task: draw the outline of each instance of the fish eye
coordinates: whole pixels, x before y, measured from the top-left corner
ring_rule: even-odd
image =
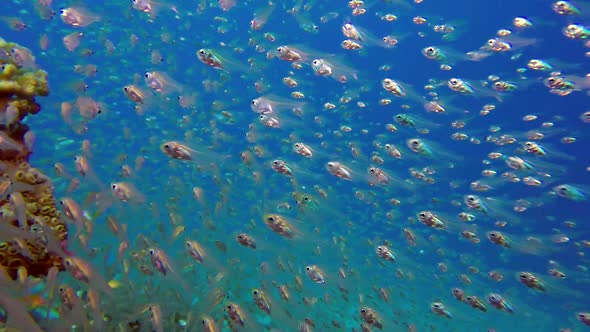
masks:
[[[303,200],[305,201],[309,201],[309,197],[307,196],[303,196]]]
[[[385,147],[386,151],[387,150],[391,149],[391,145],[390,144],[386,144]]]
[[[254,295],[258,295],[258,290],[253,290],[252,293]]]
[[[489,44],[487,45],[493,46],[495,44],[496,40],[494,39],[489,39],[487,43]]]
[[[307,266],[306,269],[306,271],[311,271],[311,267],[309,266]]]
[[[243,238],[243,236],[242,235],[238,235],[237,238],[238,240],[242,240]]]
[[[165,149],[169,149],[170,147],[170,145],[169,144],[165,144],[164,147]]]
[[[186,247],[192,247],[191,243],[188,241],[187,240],[185,244],[188,246]]]
[[[65,292],[65,288],[63,287],[59,287],[58,291],[61,293]]]
[[[528,276],[526,274],[522,273],[521,275],[520,273],[520,278],[524,280],[528,279]]]
[[[150,249],[149,251],[149,255],[152,256],[156,255],[155,254],[155,253],[154,249]]]
[[[205,51],[201,49],[202,50],[200,50],[197,52],[201,55],[204,55],[205,53]]]
[[[490,237],[494,238],[498,236],[497,235],[495,232],[491,232],[490,235]]]
[[[434,308],[440,308],[440,305],[436,303],[432,305]]]
[[[426,216],[427,215],[423,212],[422,211],[419,215],[420,218],[425,218]]]
[[[379,252],[383,251],[383,247],[379,246],[377,247],[377,251],[379,251]]]
[[[319,60],[315,59],[317,60],[313,60],[312,64],[314,65],[318,65],[319,64]]]
[[[276,49],[278,53],[283,53],[285,49],[283,47],[279,47]]]
[[[275,220],[275,218],[271,216],[272,217],[268,217],[267,220],[271,222],[274,222]]]
[[[362,310],[361,308],[361,313],[364,314],[366,314],[367,310],[363,308]]]
[[[62,15],[66,13],[66,10],[65,9],[61,9],[60,11],[60,15],[61,13]]]
[[[371,174],[375,174],[376,170],[375,168],[371,167],[369,170],[369,171]]]
[[[116,184],[112,184],[112,189],[117,189],[118,186]]]

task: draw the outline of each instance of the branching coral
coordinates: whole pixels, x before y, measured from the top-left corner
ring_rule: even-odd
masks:
[[[29,157],[32,152],[32,141],[34,137],[28,127],[21,122],[28,114],[37,114],[41,108],[35,101],[35,96],[48,96],[47,72],[33,69],[34,58],[28,50],[16,44],[7,42],[0,38],[0,224],[0,266],[4,266],[11,276],[15,278],[19,267],[25,267],[29,276],[39,276],[46,275],[51,267],[55,266],[63,271],[62,253],[67,239],[68,230],[57,209],[53,195],[53,186],[49,178],[28,163]],[[25,62],[23,57],[29,57]]]

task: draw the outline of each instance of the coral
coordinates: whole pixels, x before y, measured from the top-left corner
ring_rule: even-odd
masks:
[[[34,59],[28,50],[16,44],[7,42],[0,38],[0,218],[0,222],[18,227],[2,228],[3,232],[8,229],[18,231],[11,241],[0,242],[0,263],[14,279],[20,267],[25,267],[29,276],[44,276],[54,265],[60,270],[64,270],[63,261],[59,254],[67,240],[68,230],[57,209],[53,193],[53,185],[48,177],[28,163],[29,157],[32,152],[31,144],[32,134],[27,126],[21,122],[27,115],[39,113],[41,106],[35,102],[35,97],[48,95],[47,73],[42,70],[33,69]]]

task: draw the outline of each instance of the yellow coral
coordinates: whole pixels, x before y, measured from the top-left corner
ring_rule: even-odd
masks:
[[[0,72],[0,79],[5,80],[7,80],[16,75],[17,71],[18,71],[18,67],[13,64],[8,63],[10,64],[5,64],[0,67],[1,71]]]
[[[50,207],[49,216],[54,217],[58,215],[59,215],[59,213],[57,209],[54,207],[52,206]]]
[[[15,94],[18,90],[19,92],[19,84],[15,81],[0,81],[0,93],[11,94]]]
[[[24,151],[23,136],[28,128],[18,123],[14,123],[10,126],[0,129],[6,131],[8,136],[22,145],[24,153],[20,153],[15,156],[8,154],[4,154],[3,165],[0,176],[11,179],[15,182],[26,183],[33,187],[25,190],[22,194],[26,204],[27,226],[37,237],[47,224],[59,241],[66,241],[68,233],[66,225],[61,221],[60,214],[55,205],[55,200],[52,192],[53,188],[50,179],[37,169],[31,167],[28,161],[29,151]],[[35,114],[40,111],[40,106],[34,100],[34,96],[46,96],[49,92],[46,72],[42,70],[33,70],[29,68],[20,67],[18,63],[13,63],[11,58],[0,58],[0,112],[6,112],[7,107],[15,107],[18,112],[17,121],[21,121],[29,114]],[[15,279],[18,267],[24,267],[31,276],[43,276],[55,265],[60,271],[64,269],[62,258],[47,251],[40,237],[30,240],[16,239],[12,241],[0,242],[0,266],[4,266],[10,274]],[[14,212],[12,207],[8,200],[0,200],[0,210],[4,216],[3,220],[13,220]],[[0,37],[0,49],[9,54],[10,50],[18,45],[7,42]],[[28,248],[31,256],[27,257],[22,255],[22,244]]]
[[[45,79],[46,75],[28,72],[16,78],[17,83],[19,88],[19,92],[14,93],[20,96],[31,97],[38,95],[48,95],[47,83]]]
[[[39,204],[35,202],[31,202],[33,203],[28,203],[26,206],[26,208],[29,213],[34,215],[35,214],[39,211]]]
[[[20,170],[18,170],[17,172],[16,170],[15,177],[16,181],[21,182],[25,182],[25,178],[26,174],[24,171]]]
[[[51,204],[52,197],[49,195],[45,195],[38,199],[39,204],[42,205],[46,205]]]
[[[27,173],[26,175],[25,173],[25,182],[32,185],[37,184],[38,184],[38,179],[36,175],[31,173]]]
[[[32,71],[28,69],[19,68],[17,64],[11,63],[4,63],[6,60],[2,59],[0,63],[3,63],[2,67],[0,69],[0,95],[6,95],[10,96],[14,95],[30,99],[36,96],[46,96],[49,92],[47,78],[47,72],[40,70]],[[10,49],[16,46],[15,44],[2,41],[0,44],[0,48],[9,53]]]
[[[47,205],[41,207],[40,214],[44,216],[49,216],[51,212],[51,207]]]
[[[59,233],[64,233],[66,232],[65,225],[60,223],[61,224],[58,224],[51,228],[55,231]]]

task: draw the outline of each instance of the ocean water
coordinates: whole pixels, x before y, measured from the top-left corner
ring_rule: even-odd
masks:
[[[75,306],[67,307],[42,280],[36,288],[15,291],[14,297],[26,302],[25,294],[36,293],[46,301],[31,311],[41,329],[52,331],[206,331],[211,325],[220,331],[533,331],[584,331],[590,324],[578,315],[590,311],[588,266],[590,162],[588,123],[582,117],[589,109],[590,2],[567,2],[581,13],[558,15],[552,1],[365,1],[355,13],[346,1],[160,1],[3,1],[0,37],[30,49],[37,67],[48,71],[50,96],[37,99],[43,111],[25,120],[37,137],[30,163],[52,177],[57,199],[70,198],[82,208],[86,217],[69,221],[68,251],[91,267],[90,283],[78,280],[66,270],[56,280],[75,291]],[[513,310],[499,310],[487,300],[490,293],[500,294]],[[445,61],[429,60],[421,51],[431,45],[445,53]],[[471,85],[473,93],[460,93],[447,86],[456,77]],[[402,86],[404,96],[395,96],[381,85],[387,77]],[[267,295],[271,314],[258,308],[252,289]],[[512,169],[505,161],[516,156],[533,165],[532,169]],[[522,272],[534,274],[542,287],[530,288],[519,279]],[[573,185],[580,198],[558,195],[556,185]],[[487,206],[486,213],[469,207],[465,199],[472,194]],[[573,24],[588,30],[578,38],[568,38],[563,30]],[[318,58],[331,67],[332,76],[321,75],[311,63]],[[551,77],[574,83],[574,88],[549,87],[545,81]],[[526,66],[533,59],[544,60],[554,68],[545,72]],[[418,138],[431,152],[413,153],[407,141]],[[440,228],[419,220],[421,210],[435,214]],[[68,50],[63,37],[79,32],[79,46]],[[256,249],[239,244],[236,237],[246,233],[256,241]],[[543,157],[525,150],[526,141],[539,144],[546,153]],[[91,169],[85,176],[76,171],[75,160],[86,159]],[[132,86],[144,95],[141,102],[130,99],[123,88]],[[497,91],[491,87],[497,81],[515,84],[514,91]],[[306,144],[313,153],[309,158],[294,151],[295,143]],[[423,104],[436,100],[446,112],[428,112]],[[358,29],[359,40],[342,32],[347,23]],[[208,65],[197,56],[200,50],[215,52]],[[443,303],[450,317],[433,312],[432,303]],[[527,18],[533,25],[519,28],[512,23],[516,17]],[[504,246],[489,240],[490,232],[502,232]],[[402,154],[401,160],[390,155],[385,145],[395,145]],[[389,249],[395,258],[388,260],[377,254],[377,247]],[[359,44],[359,50],[345,49],[341,43],[347,38]],[[270,103],[273,113],[263,112],[252,103]],[[468,304],[467,297],[480,299],[485,311]],[[405,126],[395,119],[401,113],[416,125]],[[175,144],[186,151],[182,156],[165,149]],[[115,234],[109,227],[109,220],[125,226]],[[89,301],[88,291],[98,293],[97,306]],[[474,216],[474,221],[460,221],[461,211]],[[285,61],[287,48],[301,59]],[[285,76],[297,80],[297,88],[285,85]],[[283,221],[289,224],[281,230],[268,226]],[[377,319],[363,318],[362,312],[376,312]],[[452,289],[460,288],[465,296],[457,300]],[[397,40],[395,46],[382,41],[385,35]],[[483,56],[476,61],[466,55],[474,51]],[[78,24],[64,19],[68,13],[79,19]],[[251,28],[252,19],[261,20],[260,29]],[[490,187],[475,191],[473,181]],[[472,232],[478,240],[465,238],[461,232]],[[543,139],[531,139],[531,132],[543,133]],[[502,50],[486,46],[492,38]],[[64,165],[66,173],[56,173],[55,165]],[[150,4],[150,13],[137,9],[141,5]],[[498,36],[499,29],[510,29],[510,35]],[[500,281],[489,277],[491,271],[503,276]],[[452,139],[455,133],[465,134],[464,140]],[[78,231],[79,222],[93,227]],[[277,171],[276,160],[288,164]],[[407,231],[415,236],[415,243],[406,238]],[[199,246],[200,257],[189,254]],[[96,286],[108,281],[111,289]],[[230,309],[239,308],[241,320]],[[340,178],[329,171],[338,167]]]

